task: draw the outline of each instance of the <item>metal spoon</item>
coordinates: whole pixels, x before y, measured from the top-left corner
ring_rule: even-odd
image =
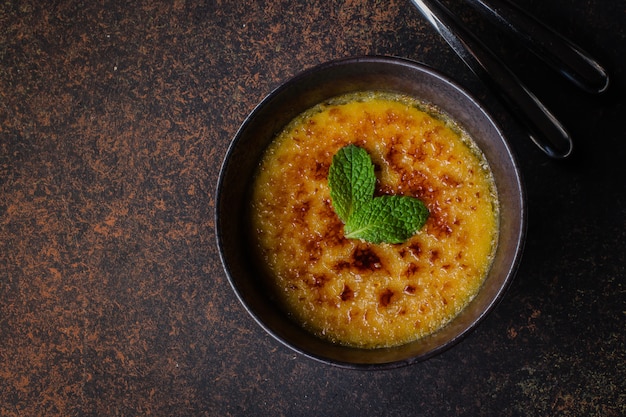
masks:
[[[459,56],[472,70],[485,83],[497,92],[511,108],[514,113],[527,128],[530,136],[534,143],[550,157],[558,159],[565,158],[571,154],[573,145],[570,135],[557,119],[502,61],[465,27],[448,9],[437,0],[411,0],[420,11]]]
[[[471,4],[502,29],[515,35],[522,41],[525,46],[550,66],[562,74],[581,89],[590,93],[601,93],[609,87],[609,77],[606,71],[593,57],[569,40],[558,33],[535,17],[518,6],[506,0],[468,0]]]

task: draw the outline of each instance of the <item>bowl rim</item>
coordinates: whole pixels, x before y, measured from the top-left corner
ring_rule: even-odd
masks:
[[[223,159],[219,170],[214,209],[215,235],[220,261],[230,286],[239,302],[258,325],[275,340],[292,351],[315,361],[341,368],[369,370],[393,369],[426,360],[451,348],[474,331],[502,300],[511,285],[522,259],[527,231],[527,207],[526,192],[519,163],[505,135],[493,116],[477,98],[451,78],[423,63],[400,57],[380,55],[361,55],[331,60],[318,64],[299,72],[283,81],[262,99],[247,115],[232,138]],[[370,63],[410,67],[437,79],[456,90],[467,99],[486,117],[501,140],[508,160],[515,175],[514,181],[519,191],[520,214],[517,226],[519,230],[517,240],[514,245],[514,254],[512,260],[508,266],[505,279],[484,309],[470,324],[452,338],[423,354],[399,360],[377,363],[362,363],[330,358],[310,352],[283,338],[254,311],[249,306],[231,273],[224,251],[223,237],[221,232],[223,221],[219,213],[223,196],[223,185],[231,157],[235,151],[243,133],[256,114],[286,90],[292,88],[302,80],[315,74],[338,66],[357,65],[363,63]],[[364,350],[361,348],[351,348],[357,350]],[[389,348],[378,348],[384,350]]]

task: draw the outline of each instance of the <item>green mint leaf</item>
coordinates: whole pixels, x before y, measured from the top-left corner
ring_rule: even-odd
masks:
[[[341,149],[334,155],[332,163],[329,170],[328,181],[333,208],[338,216],[344,223],[348,222],[355,212],[357,212],[361,206],[371,200],[373,196],[376,179],[374,172],[374,166],[368,153],[363,149],[354,145],[348,145]]]
[[[407,196],[389,196],[373,197],[376,179],[374,172],[374,166],[368,153],[363,149],[354,145],[349,145],[336,152],[329,170],[328,181],[333,208],[340,219],[345,224],[344,231],[346,237],[352,239],[360,239],[373,243],[402,243],[419,231],[425,223],[429,215],[427,207],[419,199]]]
[[[429,213],[423,202],[416,198],[405,196],[381,196],[371,200],[358,211],[345,225],[345,237],[350,238],[358,238],[374,243],[401,243],[407,240],[422,228],[428,217]]]

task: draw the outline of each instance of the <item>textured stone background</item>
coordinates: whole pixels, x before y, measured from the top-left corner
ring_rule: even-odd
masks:
[[[626,210],[624,163],[626,5],[598,0],[516,0],[605,61],[614,79],[609,93],[597,98],[575,90],[507,37],[501,36],[468,6],[451,1],[463,20],[509,61],[576,135],[576,154],[567,162],[550,161],[531,145],[508,112],[481,85],[406,0],[208,1],[5,1],[0,4],[0,416],[357,416],[518,416],[620,416],[626,414],[625,290]],[[514,284],[498,308],[461,344],[429,361],[401,369],[371,373],[335,369],[294,354],[265,334],[241,308],[223,273],[215,243],[213,209],[218,170],[232,136],[245,117],[266,94],[298,71],[331,59],[362,54],[396,55],[422,61],[453,77],[486,103],[511,140],[525,177],[529,203],[529,230],[525,256]]]

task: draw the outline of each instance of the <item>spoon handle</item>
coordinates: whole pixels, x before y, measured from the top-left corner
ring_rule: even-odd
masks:
[[[556,118],[501,60],[457,20],[449,10],[437,0],[412,0],[413,3],[459,56],[482,81],[499,94],[529,131],[529,135],[535,144],[549,156],[558,159],[566,158],[571,153],[573,144],[569,134]]]
[[[525,46],[550,66],[562,74],[581,89],[590,93],[600,93],[606,90],[609,84],[609,78],[607,72],[593,57],[569,40],[518,6],[506,0],[469,0],[470,3],[504,30],[510,32],[523,42]]]

